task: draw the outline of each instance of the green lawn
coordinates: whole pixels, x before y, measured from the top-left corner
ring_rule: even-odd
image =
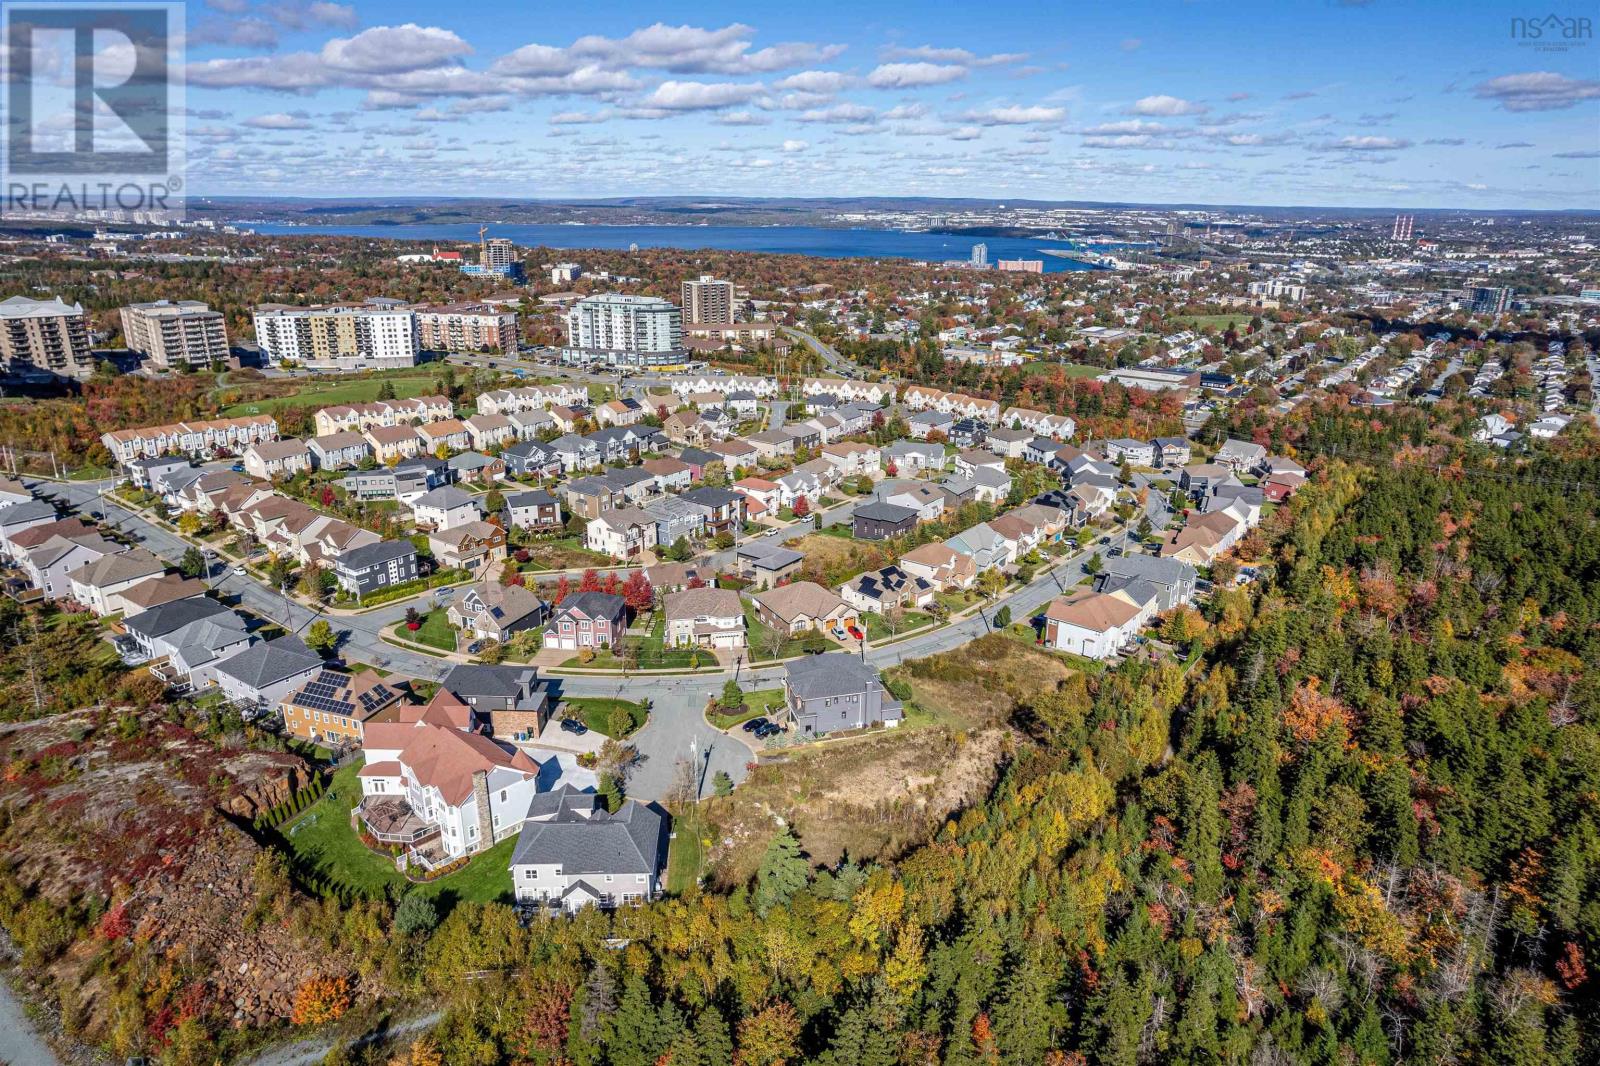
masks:
[[[1176,316],[1175,321],[1190,329],[1199,329],[1209,326],[1223,332],[1231,325],[1241,332],[1246,329],[1256,311],[1227,313]]]
[[[644,724],[648,716],[648,709],[640,703],[608,698],[574,698],[563,701],[563,716],[576,717],[593,731],[612,737],[611,722],[613,712],[620,709],[629,715],[631,723],[619,739],[630,735]]]
[[[341,381],[308,380],[296,391],[287,395],[234,404],[222,412],[223,417],[235,417],[268,412],[290,406],[318,407],[369,402],[373,401],[384,384],[392,385],[396,398],[404,399],[433,393],[437,387],[431,373],[386,377],[370,377]]]
[[[747,642],[747,659],[751,662],[760,662],[786,658],[801,654],[818,643],[827,651],[838,650],[839,644],[820,633],[807,633],[797,638],[787,638],[774,650],[770,642],[772,629],[762,622],[753,604],[746,602],[745,607]]]
[[[457,645],[457,630],[450,625],[445,609],[435,609],[423,615],[420,628],[414,632],[408,629],[402,624],[396,632],[401,637],[448,652],[455,652]]]
[[[906,611],[892,633],[884,616],[877,613],[863,613],[861,617],[865,625],[865,631],[869,641],[885,640],[930,625],[933,620],[930,615],[916,611]]]
[[[360,801],[359,762],[337,770],[327,793],[301,816],[278,830],[281,842],[289,852],[298,870],[318,876],[365,897],[382,899],[390,886],[405,887],[405,880],[388,857],[374,853],[363,844],[350,824],[350,810]],[[509,858],[516,844],[513,837],[478,855],[465,868],[415,887],[430,897],[449,901],[491,902],[510,895]]]
[[[1052,375],[1058,370],[1062,370],[1068,378],[1092,378],[1108,372],[1105,368],[1081,364],[1067,363],[1065,364],[1053,361],[1037,360],[1025,363],[1022,368],[1023,372],[1030,375]]]
[[[670,844],[665,890],[671,895],[682,895],[696,886],[705,864],[706,846],[706,829],[697,807],[693,806],[681,814],[675,814],[672,827],[675,835]]]
[[[744,709],[736,715],[724,714],[713,711],[707,715],[708,720],[716,728],[726,730],[742,724],[750,719],[764,715],[771,715],[784,706],[784,697],[782,688],[758,690],[746,693]]]

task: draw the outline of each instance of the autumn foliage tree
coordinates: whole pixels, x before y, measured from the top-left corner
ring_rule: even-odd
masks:
[[[324,975],[307,978],[295,991],[291,1021],[297,1025],[317,1026],[338,1020],[349,1008],[352,1001],[348,979],[344,976],[331,976]]]

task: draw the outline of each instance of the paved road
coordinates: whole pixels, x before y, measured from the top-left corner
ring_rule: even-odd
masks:
[[[792,339],[799,340],[821,357],[824,363],[838,375],[849,377],[857,372],[858,368],[825,342],[809,333],[793,327],[783,326],[782,331]]]
[[[54,1052],[38,1034],[20,1002],[10,988],[5,974],[0,974],[0,1062],[31,1066],[56,1066],[60,1061]]]
[[[705,722],[702,711],[707,700],[719,692],[730,671],[688,676],[639,675],[551,678],[556,695],[650,699],[653,705],[651,719],[632,741],[642,757],[630,782],[630,793],[644,799],[663,799],[672,791],[680,763],[693,749],[701,765],[701,787],[708,794],[714,774],[721,769],[740,782],[752,755],[740,740],[725,736]],[[342,635],[341,654],[348,660],[374,664],[402,676],[440,681],[452,666],[450,662],[386,643],[379,634],[401,619],[415,600],[392,603],[359,615],[325,615],[280,595],[251,577],[235,575],[225,565],[215,564],[207,581],[222,594],[236,596],[244,609],[301,634],[317,617],[326,617]],[[1072,588],[1083,575],[1082,565],[1092,551],[1086,549],[1063,565],[961,622],[884,647],[868,646],[863,657],[879,668],[958,647],[990,630],[988,619],[1003,605],[1017,621],[1030,618],[1053,597]],[[60,483],[35,480],[29,487],[70,511],[102,511],[106,519],[162,559],[175,565],[189,546],[184,540],[102,494],[112,482]],[[783,674],[782,666],[740,670],[740,680],[749,688],[775,687]],[[1164,526],[1169,512],[1165,495],[1152,487],[1145,508],[1157,528]],[[1126,534],[1118,534],[1112,544],[1093,548],[1125,547]],[[1136,473],[1136,485],[1149,486],[1150,476]],[[784,536],[787,541],[806,534],[798,529]]]

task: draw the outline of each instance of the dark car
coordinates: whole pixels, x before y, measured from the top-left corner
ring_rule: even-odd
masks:
[[[242,463],[234,463],[229,468],[232,472],[243,473],[245,468]]]
[[[483,640],[475,640],[467,648],[467,654],[475,655],[480,652],[487,642]]]
[[[742,727],[745,732],[755,732],[763,727],[771,724],[767,718],[762,715],[745,722]]]
[[[776,735],[783,731],[778,726],[768,721],[766,724],[754,731],[754,735],[758,738],[763,739]]]
[[[569,717],[561,719],[560,726],[561,730],[577,735],[585,735],[588,731],[588,727],[578,719]]]

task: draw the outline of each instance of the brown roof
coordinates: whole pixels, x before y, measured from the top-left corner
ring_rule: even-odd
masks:
[[[755,599],[779,618],[789,622],[801,615],[816,618],[825,617],[844,606],[844,601],[831,591],[813,582],[801,581],[768,590],[757,595]]]
[[[659,476],[687,472],[692,469],[689,465],[675,458],[664,457],[644,461],[640,464],[640,468],[653,475]]]
[[[410,706],[402,709],[401,720],[413,726],[419,722],[461,730],[471,728],[471,709],[453,693],[446,689],[440,688],[426,705],[420,707]]]
[[[487,737],[425,722],[413,727],[413,738],[400,753],[399,761],[409,768],[420,785],[437,787],[447,805],[458,806],[471,795],[473,774],[503,768],[535,775],[539,772],[539,765],[523,752],[509,753]]]
[[[409,439],[416,439],[416,430],[408,425],[398,425],[396,426],[378,426],[370,427],[366,432],[372,440],[381,445],[392,444],[397,444]]]
[[[692,618],[701,615],[720,617],[738,617],[743,614],[739,595],[736,591],[707,586],[668,594],[664,599],[664,612],[667,619]]]
[[[124,600],[136,606],[147,609],[161,604],[204,594],[207,588],[199,579],[185,578],[178,574],[167,574],[138,583],[117,594]]]
[[[78,540],[98,535],[96,529],[76,517],[70,517],[27,528],[10,537],[9,542],[14,548],[23,549],[36,547],[57,536],[70,540]]]
[[[1103,632],[1123,625],[1138,615],[1139,609],[1127,600],[1111,594],[1089,592],[1053,600],[1046,611],[1046,618],[1096,632]]]

